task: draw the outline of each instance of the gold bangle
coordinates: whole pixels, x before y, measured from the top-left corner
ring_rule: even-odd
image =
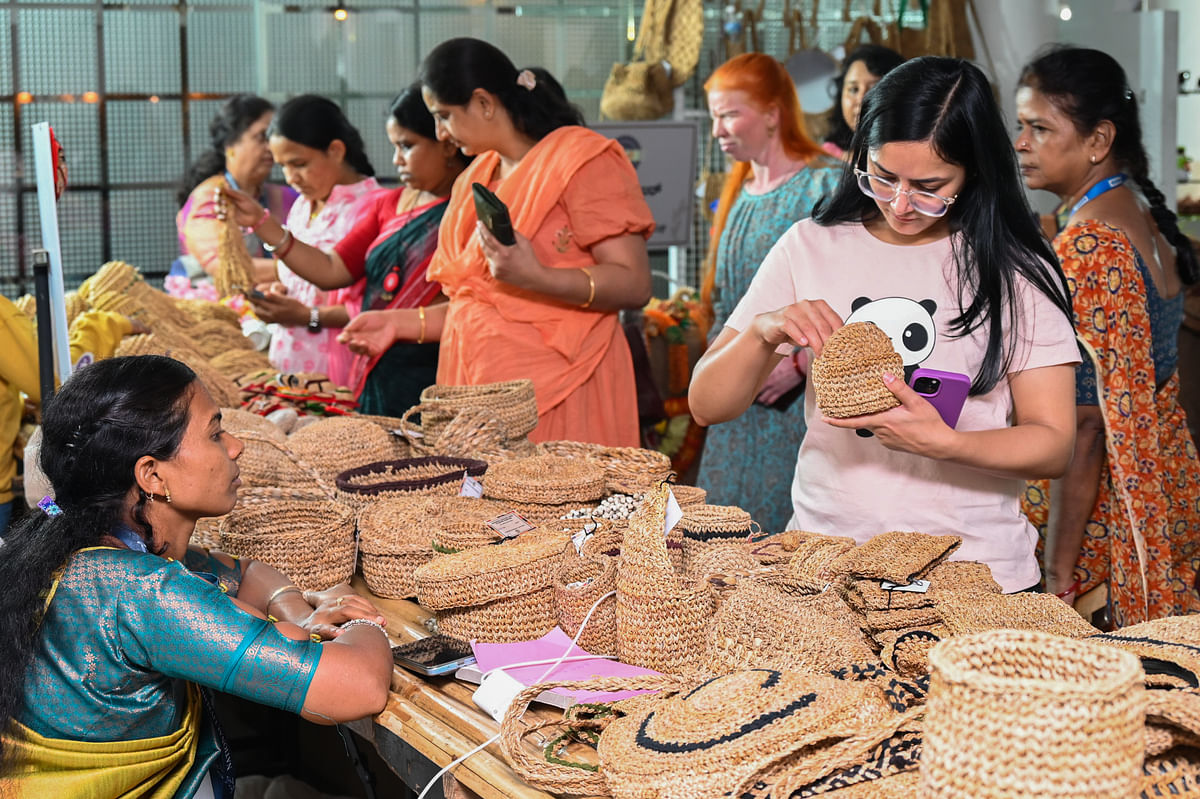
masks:
[[[418,306],[418,314],[420,322],[420,327],[419,334],[416,340],[416,344],[423,344],[426,333],[426,321],[425,306]]]
[[[586,309],[590,307],[595,297],[595,282],[590,269],[586,267],[581,267],[581,269],[588,279],[589,285],[589,295],[586,301],[578,307],[582,309]]]
[[[264,610],[269,609],[271,603],[277,599],[282,594],[292,591],[299,593],[303,593],[295,584],[287,584],[277,589],[268,597],[264,606]]]

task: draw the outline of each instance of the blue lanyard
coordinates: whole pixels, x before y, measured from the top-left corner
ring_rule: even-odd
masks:
[[[130,550],[143,553],[147,553],[148,549],[144,541],[134,531],[123,525],[117,525],[112,529],[111,534],[125,545]]]
[[[1074,215],[1084,205],[1105,193],[1122,185],[1128,180],[1128,176],[1123,173],[1119,173],[1094,185],[1081,199],[1076,202],[1067,215],[1069,217]]]

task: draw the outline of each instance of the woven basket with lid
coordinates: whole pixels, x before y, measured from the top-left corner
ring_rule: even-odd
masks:
[[[436,558],[415,572],[419,604],[436,612],[440,631],[458,638],[491,642],[507,642],[536,639],[552,629],[558,621],[552,585],[563,549],[568,540],[566,534],[534,529],[502,544],[466,550]]]
[[[415,570],[433,558],[429,533],[419,504],[406,499],[382,499],[363,508],[358,514],[359,546],[363,577],[371,591],[378,596],[390,598],[408,598],[416,595]]]
[[[356,558],[355,518],[352,508],[330,501],[299,501],[282,500],[234,509],[220,524],[221,549],[242,558],[260,560],[278,569],[303,590],[322,590],[349,580],[354,573]]]
[[[966,796],[990,799],[1025,797],[1090,797],[1113,799],[1139,796],[1142,774],[1146,699],[1142,668],[1136,656],[1100,645],[1032,631],[998,630],[941,640],[930,652],[931,682],[926,704],[925,738],[921,766],[923,794],[935,799]]]
[[[813,361],[809,382],[816,393],[816,402],[822,413],[830,418],[846,418],[878,412],[901,405],[882,380],[884,372],[903,377],[904,365],[901,356],[896,353],[889,337],[882,329],[869,322],[855,322],[838,329],[826,340],[821,355]]]
[[[544,505],[560,505],[598,500],[605,494],[605,473],[602,467],[592,462],[553,456],[534,456],[529,458],[498,463],[491,468],[484,482],[484,492],[487,497],[521,503]]]

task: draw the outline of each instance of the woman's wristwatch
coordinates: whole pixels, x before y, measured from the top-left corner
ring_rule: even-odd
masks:
[[[310,333],[318,333],[321,329],[321,325],[319,313],[320,309],[316,305],[310,309],[309,320],[307,326]]]

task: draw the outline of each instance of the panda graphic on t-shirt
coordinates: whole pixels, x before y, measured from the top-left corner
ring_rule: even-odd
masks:
[[[910,382],[913,372],[933,351],[936,339],[936,327],[932,315],[938,306],[931,298],[918,301],[902,297],[891,297],[875,300],[865,297],[858,297],[851,304],[852,314],[845,320],[846,324],[857,322],[871,322],[884,331],[890,337],[894,350],[901,356],[904,366],[906,383]],[[870,430],[858,429],[855,434],[865,439],[874,435]]]
[[[938,305],[931,299],[917,301],[902,297],[891,297],[875,300],[865,297],[858,297],[851,304],[852,314],[845,320],[846,324],[857,322],[871,322],[888,334],[895,350],[903,360],[906,382],[910,381],[913,371],[933,353],[936,338],[936,328],[933,315]]]

